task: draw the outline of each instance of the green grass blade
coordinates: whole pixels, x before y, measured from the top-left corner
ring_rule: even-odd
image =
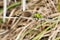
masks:
[[[60,37],[58,37],[54,40],[59,40],[60,38]]]
[[[17,2],[15,3],[14,3],[7,7],[7,9],[9,9],[21,4],[21,2]]]
[[[16,6],[21,4],[21,2],[18,2],[14,3],[7,7],[7,10],[12,8]],[[0,11],[0,13],[3,12],[3,8],[1,8]]]
[[[53,26],[56,24],[54,23],[47,28],[38,34],[37,36],[32,39],[32,40],[36,40],[41,39],[45,32]]]
[[[4,20],[0,19],[0,23],[4,22],[2,21]]]

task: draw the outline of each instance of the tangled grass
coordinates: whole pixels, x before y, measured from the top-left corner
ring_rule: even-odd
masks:
[[[10,17],[17,17],[15,18],[6,18],[6,22],[4,23],[2,22],[3,14],[3,0],[0,0],[0,40],[60,40],[60,0],[26,0],[26,10],[24,11],[22,11],[22,7],[21,3],[22,5],[21,0],[9,0],[11,1],[8,0],[7,4],[8,2],[7,7],[7,15],[5,16]],[[38,13],[37,17],[36,14],[34,17],[33,15],[35,14]],[[40,17],[38,16],[40,13]]]

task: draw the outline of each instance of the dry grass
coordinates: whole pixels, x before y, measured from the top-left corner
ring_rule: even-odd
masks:
[[[6,21],[4,24],[2,21],[3,16],[2,18],[3,11],[2,7],[3,8],[2,2],[3,4],[2,0],[0,0],[0,8],[1,6],[0,11],[0,40],[60,40],[60,7],[59,4],[60,6],[60,0],[27,0],[26,9],[25,11],[22,11],[22,6],[21,8],[22,4],[21,6],[21,0],[13,0],[15,1],[11,0],[7,2],[8,3],[7,6],[7,16]],[[32,15],[34,15],[37,11],[40,15],[41,14],[42,17],[43,15],[43,18],[39,18],[39,19],[33,17]],[[7,18],[9,17],[17,17],[15,18]],[[58,8],[57,6],[58,6],[59,6]]]

